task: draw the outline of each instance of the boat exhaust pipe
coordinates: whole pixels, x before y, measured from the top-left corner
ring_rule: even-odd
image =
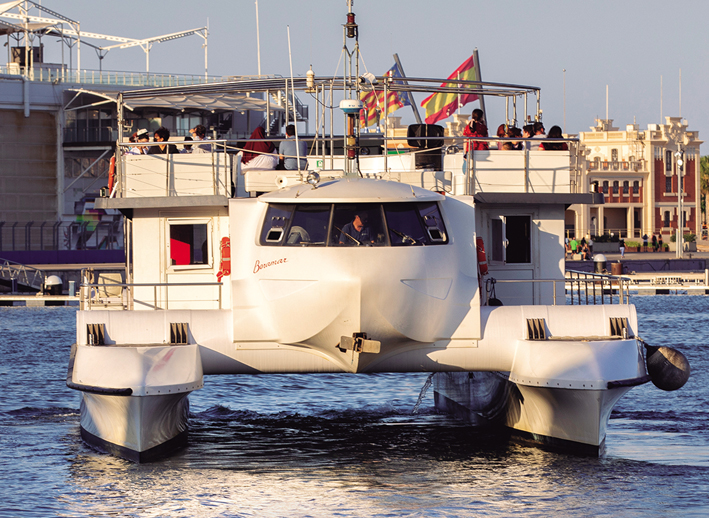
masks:
[[[679,389],[684,386],[690,376],[691,369],[689,362],[684,354],[676,349],[665,346],[652,346],[641,340],[646,350],[646,362],[647,370],[653,384],[661,390],[672,391]]]

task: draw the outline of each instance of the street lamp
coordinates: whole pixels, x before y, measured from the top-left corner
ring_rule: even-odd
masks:
[[[676,257],[679,259],[683,258],[683,228],[684,224],[683,203],[683,152],[679,143],[678,144],[678,151],[674,154],[676,161],[678,180],[678,210],[676,242]]]

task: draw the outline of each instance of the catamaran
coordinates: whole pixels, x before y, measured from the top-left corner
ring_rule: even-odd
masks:
[[[651,381],[665,389],[679,389],[690,374],[686,359],[674,349],[650,347],[639,337],[637,316],[623,278],[591,273],[569,284],[565,274],[564,211],[569,204],[599,202],[581,181],[579,143],[567,138],[569,150],[504,149],[463,152],[461,136],[436,125],[416,124],[399,133],[384,111],[383,133],[369,136],[358,129],[362,90],[377,84],[386,92],[421,92],[502,97],[515,107],[518,99],[536,98],[536,112],[523,115],[540,119],[538,87],[463,80],[360,78],[351,64],[344,77],[275,78],[124,92],[119,97],[119,128],[125,104],[142,96],[270,95],[275,91],[312,93],[323,107],[315,136],[299,136],[308,142],[308,170],[242,170],[232,142],[213,140],[211,153],[132,155],[122,135],[118,137],[115,175],[108,196],[96,200],[96,208],[120,210],[125,216],[126,270],[119,277],[85,275],[66,384],[81,392],[81,436],[90,444],[134,461],[149,461],[184,444],[188,426],[188,394],[203,387],[207,374],[433,372],[435,406],[478,425],[502,426],[537,442],[602,454],[609,415],[616,402],[633,387]],[[358,38],[351,8],[344,28],[346,41]],[[343,119],[343,135],[332,131],[338,111]],[[589,304],[571,304],[582,289]],[[339,92],[343,100],[336,107],[331,92]],[[330,134],[326,130],[325,109],[330,110]]]

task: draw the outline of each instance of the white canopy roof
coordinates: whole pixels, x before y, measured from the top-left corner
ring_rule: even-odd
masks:
[[[255,97],[226,93],[203,95],[195,93],[184,94],[180,93],[174,93],[169,95],[156,95],[130,99],[125,106],[132,110],[139,108],[154,108],[180,111],[189,110],[218,111],[244,111],[248,110],[265,111],[267,107],[266,101]],[[117,101],[119,91],[103,91],[80,89],[67,90],[78,94],[65,106],[65,110],[73,110]],[[82,102],[77,102],[81,94],[86,94],[100,99],[98,101],[87,104],[83,98]],[[283,111],[283,108],[274,103],[267,108],[271,111]]]

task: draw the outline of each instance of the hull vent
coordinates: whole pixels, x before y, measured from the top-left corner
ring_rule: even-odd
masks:
[[[188,323],[170,323],[170,344],[188,344]]]
[[[627,318],[623,317],[610,317],[610,335],[625,338],[631,337],[628,325]]]
[[[542,318],[538,319],[527,319],[528,340],[533,340],[538,341],[547,339],[546,335],[546,331],[545,320]]]
[[[105,345],[105,328],[104,324],[100,323],[101,324],[87,324],[87,341],[89,345]]]

